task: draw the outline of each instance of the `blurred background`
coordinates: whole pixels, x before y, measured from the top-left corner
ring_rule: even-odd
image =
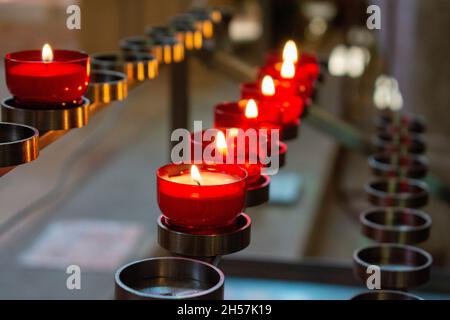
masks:
[[[281,47],[286,40],[292,38],[300,44],[300,50],[316,52],[324,63],[338,45],[357,46],[364,51],[366,60],[363,68],[349,77],[327,72],[318,90],[317,105],[369,135],[376,111],[372,101],[375,79],[381,74],[390,74],[398,80],[403,97],[405,110],[421,114],[426,118],[428,129],[426,136],[430,171],[438,178],[439,196],[434,196],[424,210],[433,217],[432,237],[422,247],[431,253],[438,270],[450,271],[450,211],[449,207],[450,163],[450,113],[449,109],[450,51],[446,33],[450,28],[450,2],[443,0],[354,0],[287,0],[281,1],[259,0],[226,1],[148,0],[0,0],[0,53],[39,48],[48,41],[54,48],[78,49],[89,53],[119,50],[118,41],[123,37],[143,34],[146,26],[166,24],[171,16],[184,11],[192,5],[225,6],[232,10],[233,18],[229,27],[230,39],[222,49],[251,66],[261,63],[267,50]],[[107,299],[113,296],[113,275],[118,266],[133,259],[167,254],[156,243],[156,217],[160,214],[156,201],[155,170],[169,159],[169,71],[162,67],[160,76],[136,88],[125,101],[117,104],[116,108],[98,114],[87,128],[75,130],[43,151],[38,161],[16,169],[0,179],[0,298],[69,298]],[[226,259],[262,263],[278,263],[294,264],[309,261],[336,266],[350,266],[353,250],[371,242],[360,234],[359,213],[369,207],[362,186],[372,178],[365,154],[341,146],[333,136],[305,121],[302,125],[300,139],[290,142],[284,178],[296,177],[286,188],[274,181],[272,201],[265,205],[249,209],[254,225],[250,247]],[[204,126],[212,125],[212,107],[219,102],[239,99],[239,81],[212,63],[204,63],[195,57],[189,60],[190,120],[204,120]],[[346,287],[294,286],[260,282],[250,278],[231,277],[227,293],[230,298],[347,298],[360,289],[357,282]],[[67,264],[79,264],[83,271],[82,290],[68,291],[65,286]],[[67,30],[66,7],[75,3],[81,7],[81,30]],[[381,30],[368,30],[366,9],[371,3],[381,7]],[[3,99],[8,96],[2,64],[0,64],[0,94]],[[63,244],[57,230],[70,230],[70,236]],[[297,201],[283,201],[283,194],[293,191]],[[268,277],[281,278],[276,267]]]

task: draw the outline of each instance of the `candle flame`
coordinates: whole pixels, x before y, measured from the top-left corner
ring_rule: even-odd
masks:
[[[218,131],[215,141],[216,147],[222,154],[225,154],[227,150],[227,144],[224,133],[222,131]]]
[[[199,185],[201,185],[201,182],[202,178],[198,169],[196,165],[192,165],[191,168],[190,172],[192,180],[193,180]]]
[[[295,67],[294,63],[290,60],[284,60],[282,64],[281,70],[280,73],[282,78],[286,79],[290,79],[294,78],[295,74]]]
[[[261,85],[261,90],[263,95],[266,96],[273,96],[275,93],[275,87],[274,82],[271,76],[267,75],[263,78]]]
[[[53,52],[51,46],[47,43],[43,46],[42,51],[42,60],[45,62],[49,62],[53,61]]]
[[[283,51],[282,58],[283,56],[283,61],[289,60],[290,61],[293,63],[297,63],[298,59],[298,52],[297,47],[294,41],[292,40],[288,40],[285,45]]]
[[[247,102],[247,104],[245,110],[245,117],[249,119],[253,119],[258,117],[258,108],[256,103],[255,100],[251,99],[250,98]]]

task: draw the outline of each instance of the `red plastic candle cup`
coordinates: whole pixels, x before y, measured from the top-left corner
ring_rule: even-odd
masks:
[[[258,103],[259,112],[261,121],[274,123],[283,127],[290,126],[297,123],[300,117],[303,112],[304,106],[302,99],[297,96],[289,94],[278,93],[276,87],[274,87],[274,93],[270,95],[263,93],[259,82],[255,82],[251,83],[243,83],[241,86],[241,99],[255,99]]]
[[[320,67],[319,62],[316,55],[304,52],[299,55],[298,61],[295,63],[296,67],[296,73],[302,74],[308,76],[309,80],[313,82],[317,80],[319,76],[320,72]],[[272,51],[267,54],[266,59],[266,66],[270,65],[274,65],[283,61],[283,53],[279,51]]]
[[[50,47],[50,52],[47,51],[48,57],[45,57],[45,48],[42,52],[39,50],[34,50],[9,53],[5,56],[6,83],[10,92],[19,103],[30,104],[42,104],[53,105],[65,102],[80,101],[88,86],[90,69],[89,58],[87,54],[75,51],[63,50],[55,50],[52,52]]]
[[[246,117],[245,113],[246,107],[248,100],[241,100],[238,102],[227,102],[216,105],[214,109],[214,127],[221,130],[228,128],[240,128],[245,130],[249,128],[257,128],[259,119],[254,117],[250,118]]]
[[[205,135],[205,131],[197,133],[192,133],[191,138],[191,160],[195,163],[214,163],[219,160],[220,163],[237,165],[247,172],[247,186],[249,187],[260,180],[262,165],[258,157],[258,153],[260,145],[259,136],[255,140],[252,145],[247,137],[238,137],[245,132],[233,128],[228,129],[215,129],[214,137],[210,140],[210,136]],[[209,155],[204,154],[205,149],[212,144],[214,151]],[[201,149],[201,158],[196,157],[195,148]]]
[[[217,164],[212,165],[202,164],[197,165],[179,164],[169,164],[157,169],[157,195],[159,207],[165,218],[167,224],[180,228],[194,231],[205,230],[214,230],[232,225],[238,215],[242,212],[245,202],[246,183],[247,173],[238,166],[225,164],[221,165]]]

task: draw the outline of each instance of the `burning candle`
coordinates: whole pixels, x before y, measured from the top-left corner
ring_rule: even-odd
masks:
[[[282,53],[275,51],[269,53],[266,58],[266,62],[265,67],[269,68],[277,65],[279,70],[283,61],[289,60],[295,64],[296,68],[296,72],[300,75],[304,76],[312,82],[316,81],[318,78],[320,73],[320,69],[318,61],[316,56],[305,52],[299,53],[296,45],[294,41],[288,40],[285,45],[283,49]]]
[[[239,167],[234,165],[221,164],[207,165],[168,164],[158,169],[157,174],[157,194],[159,206],[168,224],[185,229],[198,230],[212,229],[229,226],[234,223],[235,219],[242,211],[244,207],[247,173]]]
[[[36,50],[8,53],[5,57],[5,61],[6,81],[8,89],[18,102],[30,104],[49,104],[53,105],[68,102],[77,102],[81,99],[87,88],[89,80],[90,67],[88,55],[80,52],[65,50],[52,50],[50,46],[46,43],[41,51]]]
[[[241,98],[246,99],[254,99],[258,102],[258,106],[260,110],[260,118],[262,121],[276,124],[282,127],[287,127],[295,125],[298,125],[298,119],[303,111],[304,105],[302,99],[293,95],[279,92],[272,77],[268,75],[263,78],[261,82],[245,83],[241,85]]]

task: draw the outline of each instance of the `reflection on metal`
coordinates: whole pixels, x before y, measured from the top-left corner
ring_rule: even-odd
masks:
[[[0,122],[0,170],[6,167],[15,166],[30,162],[36,159],[39,153],[38,140],[39,134],[37,130],[31,127],[14,123]]]

